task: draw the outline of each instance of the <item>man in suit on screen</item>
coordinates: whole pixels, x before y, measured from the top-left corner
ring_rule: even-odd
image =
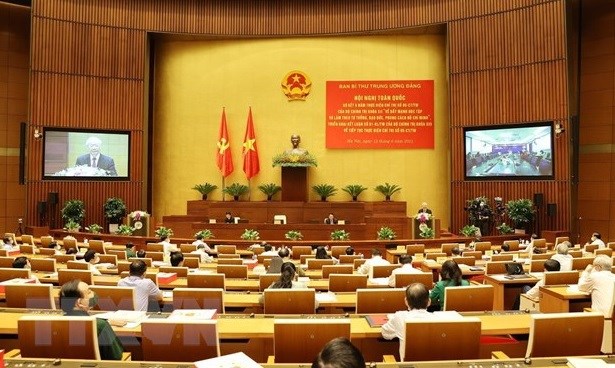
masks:
[[[114,159],[108,156],[99,153],[103,142],[98,138],[93,136],[88,138],[85,144],[88,149],[89,149],[89,153],[84,155],[79,156],[76,161],[76,165],[85,165],[98,168],[107,171],[109,176],[117,176],[117,172],[115,166]]]

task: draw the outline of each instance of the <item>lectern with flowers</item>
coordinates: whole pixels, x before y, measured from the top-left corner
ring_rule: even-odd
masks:
[[[426,238],[433,238],[435,235],[434,226],[433,215],[425,212],[421,212],[416,215],[413,219],[413,239]]]
[[[132,235],[139,236],[149,236],[150,220],[150,215],[145,211],[136,210],[132,212],[128,215],[129,226],[133,228],[134,230]]]
[[[280,166],[282,169],[281,177],[282,195],[282,201],[298,201],[307,202],[309,190],[308,183],[308,167],[317,165],[316,159],[305,150],[299,147],[300,135],[291,135],[291,141],[293,148],[285,151],[277,155],[273,158],[273,166]]]

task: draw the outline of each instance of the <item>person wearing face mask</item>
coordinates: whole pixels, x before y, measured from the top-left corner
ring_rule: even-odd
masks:
[[[96,294],[92,292],[87,284],[78,279],[75,279],[64,284],[60,291],[60,306],[66,316],[89,316],[89,310],[93,308],[97,303],[97,298]],[[100,355],[102,360],[121,360],[124,349],[122,344],[110,325],[121,326],[125,325],[124,321],[109,321],[97,317],[96,322]]]
[[[594,232],[591,237],[590,242],[587,242],[586,245],[598,245],[598,248],[601,249],[606,247],[606,246],[604,242],[601,238],[601,234],[597,232]]]
[[[3,240],[3,249],[8,251],[17,250],[19,249],[17,245],[16,247],[13,243],[13,239],[10,237],[4,237]]]
[[[28,258],[24,256],[18,256],[20,257],[16,257],[12,264],[12,268],[19,269],[31,269],[31,266]],[[31,274],[30,279],[34,279],[36,283],[40,283],[39,279],[35,276]]]

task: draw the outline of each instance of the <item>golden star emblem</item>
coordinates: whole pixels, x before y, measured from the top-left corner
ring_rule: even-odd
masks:
[[[255,151],[254,145],[255,143],[255,139],[248,139],[243,143],[243,146],[247,152],[249,150]]]

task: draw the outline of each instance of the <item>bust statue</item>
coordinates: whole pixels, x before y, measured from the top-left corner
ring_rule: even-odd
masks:
[[[303,149],[298,146],[301,141],[300,135],[294,134],[292,135],[291,136],[291,143],[293,148],[285,151],[285,154],[290,155],[304,155],[308,154],[307,150]]]

